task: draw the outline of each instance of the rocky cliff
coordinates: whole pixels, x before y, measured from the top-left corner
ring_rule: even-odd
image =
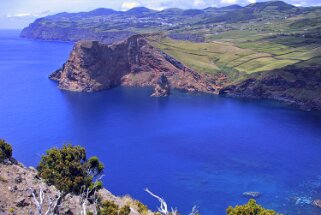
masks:
[[[34,193],[38,201],[40,200],[39,193],[40,189],[42,189],[44,193],[43,206],[43,210],[46,211],[48,207],[50,198],[52,201],[58,197],[58,190],[53,186],[49,186],[43,182],[44,181],[37,176],[37,171],[31,167],[28,168],[21,164],[16,162],[5,163],[0,163],[0,189],[1,193],[0,198],[0,215],[13,214],[21,215],[24,214],[37,214],[36,205],[32,193]],[[103,201],[106,200],[114,202],[121,207],[125,205],[129,205],[131,210],[130,215],[136,215],[140,214],[137,202],[128,196],[120,197],[115,196],[105,189],[101,189],[98,194]],[[81,197],[76,195],[69,194],[62,200],[58,210],[59,214],[63,214],[76,215],[81,214],[82,208],[81,201]],[[95,209],[95,205],[93,203],[87,202],[87,211],[93,213]],[[154,214],[147,210],[146,214]]]
[[[109,45],[94,41],[81,41],[75,44],[68,60],[62,68],[50,75],[51,79],[58,81],[60,89],[82,92],[92,92],[102,90],[121,85],[130,86],[152,86],[156,88],[152,96],[165,96],[169,95],[171,89],[178,89],[190,92],[201,92],[233,96],[272,99],[295,105],[307,110],[321,110],[321,65],[301,66],[294,65],[271,71],[255,73],[243,80],[233,84],[229,83],[224,75],[219,73],[213,74],[199,73],[190,69],[170,56],[152,46],[144,36],[138,35],[133,35],[122,41]]]
[[[197,91],[211,93],[218,93],[218,90],[223,86],[222,83],[216,83],[217,78],[204,73],[200,74],[188,68],[178,61],[150,45],[146,38],[140,35],[134,35],[122,41],[109,45],[94,41],[83,41],[76,43],[67,62],[63,66],[62,68],[50,75],[50,78],[59,82],[59,88],[66,90],[82,92],[92,92],[107,89],[118,85],[135,86],[156,86],[161,76],[165,76],[169,87],[193,92]]]
[[[235,84],[224,87],[220,90],[220,94],[256,98],[264,98],[277,100],[300,107],[306,110],[321,110],[321,65],[312,65],[310,66],[301,67],[295,66],[289,66],[281,69],[265,72],[254,74],[247,79]]]

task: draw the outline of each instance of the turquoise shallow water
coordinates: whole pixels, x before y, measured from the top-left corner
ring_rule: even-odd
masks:
[[[27,165],[36,165],[46,149],[68,142],[86,147],[89,155],[98,155],[106,165],[104,181],[105,186],[117,195],[129,194],[155,209],[158,203],[142,190],[147,187],[167,200],[170,206],[176,207],[185,214],[196,204],[203,215],[224,214],[226,206],[244,203],[249,200],[241,195],[246,191],[259,191],[263,195],[256,200],[266,207],[275,209],[285,214],[320,214],[318,210],[307,204],[296,204],[298,197],[313,198],[321,198],[321,114],[296,110],[274,102],[234,99],[202,94],[186,94],[178,92],[167,98],[153,98],[149,96],[152,90],[147,88],[116,88],[98,93],[86,94],[58,91],[56,84],[47,78],[50,73],[62,65],[67,58],[72,47],[72,43],[43,42],[20,39],[17,31],[0,31],[0,137],[5,139],[13,145],[15,157]]]

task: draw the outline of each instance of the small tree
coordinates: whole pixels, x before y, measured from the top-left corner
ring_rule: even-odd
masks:
[[[48,150],[41,160],[37,168],[39,176],[44,179],[47,184],[56,186],[56,188],[64,193],[72,193],[79,194],[84,186],[87,187],[93,186],[93,179],[102,173],[104,167],[97,157],[93,157],[88,160],[86,158],[86,153],[84,148],[79,146],[65,145],[60,149],[56,148]]]
[[[12,148],[10,144],[9,144],[4,140],[0,139],[0,162],[2,162],[7,159],[10,159],[12,156]]]
[[[281,215],[279,214],[273,210],[269,210],[262,207],[263,206],[258,205],[254,199],[250,199],[248,203],[244,205],[238,205],[233,208],[232,206],[229,206],[227,210],[226,211],[227,215]]]

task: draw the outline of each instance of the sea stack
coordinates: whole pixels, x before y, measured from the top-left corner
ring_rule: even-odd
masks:
[[[162,74],[159,79],[155,87],[154,92],[151,96],[158,97],[165,97],[169,95],[170,93],[170,87],[167,77],[163,74]]]

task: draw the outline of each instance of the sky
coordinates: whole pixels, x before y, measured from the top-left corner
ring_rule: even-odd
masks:
[[[117,10],[127,10],[135,7],[142,6],[157,10],[160,10],[168,8],[181,8],[185,9],[190,8],[205,8],[210,6],[219,7],[234,4],[246,5],[247,4],[256,2],[256,0],[0,0],[0,29],[21,29],[33,21],[37,18],[48,15],[66,11],[67,12],[72,12],[89,11],[98,8],[111,8]],[[321,0],[286,0],[286,2],[299,6],[306,6],[321,5]]]

